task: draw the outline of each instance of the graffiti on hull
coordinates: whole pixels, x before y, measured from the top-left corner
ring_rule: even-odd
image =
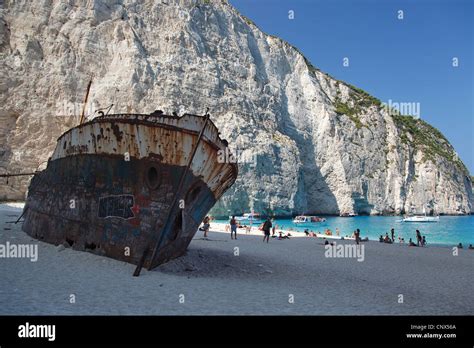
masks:
[[[98,218],[107,218],[116,217],[126,219],[134,218],[138,212],[138,208],[135,204],[134,200],[134,196],[129,194],[125,194],[121,195],[115,195],[107,196],[99,198],[99,205]]]

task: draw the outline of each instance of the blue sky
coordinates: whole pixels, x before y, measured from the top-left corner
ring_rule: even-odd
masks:
[[[474,53],[474,1],[469,0],[272,0],[229,0],[242,14],[253,20],[264,32],[281,37],[301,50],[313,65],[335,77],[365,90],[383,101],[420,103],[421,118],[438,128],[449,140],[474,176],[474,72],[473,67]],[[343,57],[349,57],[349,67],[343,67]],[[452,67],[453,56],[458,58],[459,67]],[[397,19],[399,9],[403,11],[404,20]],[[294,12],[294,20],[288,19],[290,10]]]

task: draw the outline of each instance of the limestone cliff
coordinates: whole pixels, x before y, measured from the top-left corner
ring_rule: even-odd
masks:
[[[156,110],[202,113],[209,107],[214,121],[240,158],[239,178],[234,186],[215,207],[214,214],[239,213],[253,205],[256,210],[270,209],[278,215],[306,212],[337,214],[350,212],[380,214],[420,211],[425,207],[438,213],[461,214],[470,213],[473,206],[471,178],[449,143],[439,132],[422,121],[407,117],[389,115],[375,98],[314,68],[297,49],[280,39],[264,33],[225,1],[207,1],[49,0],[39,1],[5,0],[0,3],[0,170],[13,172],[34,170],[48,159],[61,132],[77,123],[87,85],[93,75],[88,115],[94,118],[97,110],[113,104],[111,112],[150,112]],[[28,180],[22,178],[0,185],[0,199],[23,199]]]

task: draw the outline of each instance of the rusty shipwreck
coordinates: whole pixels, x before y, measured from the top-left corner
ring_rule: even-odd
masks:
[[[202,220],[215,203],[234,182],[237,176],[237,164],[219,160],[221,151],[227,151],[227,142],[219,137],[218,130],[209,117],[186,114],[180,117],[164,115],[160,110],[151,114],[127,114],[103,115],[69,130],[59,137],[55,150],[44,170],[35,174],[30,184],[24,212],[23,230],[34,238],[57,245],[67,243],[74,249],[87,251],[138,265],[137,270],[143,266],[149,269],[183,254],[194,236]]]

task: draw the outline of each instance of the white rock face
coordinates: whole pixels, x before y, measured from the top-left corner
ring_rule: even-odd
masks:
[[[281,40],[263,33],[225,1],[143,1],[139,4],[128,0],[38,1],[1,1],[0,19],[0,172],[33,171],[51,156],[57,138],[63,131],[78,123],[88,82],[94,76],[86,113],[91,117],[98,116],[96,110],[113,105],[111,113],[139,112],[148,113],[158,109],[170,112],[204,114],[207,107],[223,136],[240,155],[239,179],[214,209],[214,214],[241,213],[253,206],[258,212],[268,208],[280,215],[296,213],[356,213],[384,214],[426,210],[449,214],[467,214],[473,210],[473,196],[470,176],[450,145],[438,132],[422,122],[412,122],[405,118],[392,118],[373,98],[313,68],[295,48]],[[23,199],[29,179],[18,178],[0,186],[0,199]],[[254,157],[255,163],[244,163]]]

